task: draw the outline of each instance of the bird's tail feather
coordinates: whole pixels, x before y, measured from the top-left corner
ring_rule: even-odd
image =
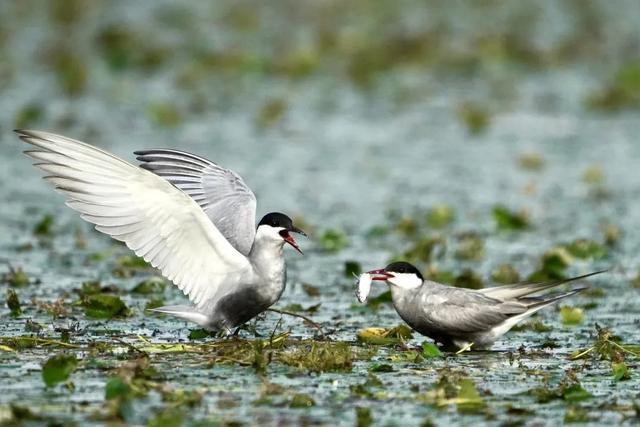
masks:
[[[198,311],[195,307],[183,305],[175,305],[173,306],[165,306],[152,309],[148,309],[151,311],[166,314],[196,323],[202,326],[207,326],[209,322],[209,318],[204,314]]]
[[[520,302],[529,303],[527,311],[509,318],[492,330],[497,338],[498,337],[510,330],[514,326],[521,321],[531,316],[538,311],[563,299],[578,293],[588,288],[577,288],[567,292],[554,294],[548,294],[542,297],[527,297],[518,299]]]
[[[581,288],[577,288],[567,292],[554,294],[548,294],[534,301],[529,305],[530,309],[534,309],[533,313],[562,299],[569,297],[578,293],[586,289],[586,286]],[[520,301],[526,300],[529,298],[521,298]]]
[[[609,270],[603,270],[569,278],[546,282],[526,282],[492,287],[481,289],[480,292],[487,296],[498,299],[505,300],[522,297],[556,287],[565,284],[590,277],[607,271]]]

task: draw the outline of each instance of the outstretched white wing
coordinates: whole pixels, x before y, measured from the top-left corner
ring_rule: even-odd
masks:
[[[142,162],[141,167],[161,176],[192,197],[205,212],[216,227],[231,244],[240,252],[245,255],[249,254],[255,237],[256,227],[256,199],[254,194],[238,174],[201,157],[181,151],[164,149],[154,149],[136,151],[137,159]]]
[[[198,306],[203,306],[218,293],[226,293],[228,287],[251,270],[250,262],[228,242],[194,200],[162,178],[97,148],[78,141],[46,132],[19,130],[20,139],[36,147],[24,153],[35,160],[34,165],[48,173],[45,179],[67,198],[66,204],[80,213],[82,218],[95,225],[97,230],[123,242],[139,256],[161,271],[163,275],[174,283]]]

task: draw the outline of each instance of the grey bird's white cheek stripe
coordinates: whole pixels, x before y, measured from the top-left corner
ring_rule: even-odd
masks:
[[[423,282],[418,276],[412,273],[393,273],[394,276],[386,280],[393,285],[399,287],[403,289],[414,289],[421,286]]]

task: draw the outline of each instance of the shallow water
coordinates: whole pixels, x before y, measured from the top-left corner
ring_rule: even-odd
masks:
[[[359,3],[344,10],[330,1],[323,7],[292,8],[286,1],[270,8],[252,3],[172,6],[168,3],[96,2],[70,27],[50,21],[51,10],[26,1],[0,4],[0,77],[0,147],[2,154],[0,173],[0,259],[41,282],[15,289],[25,312],[15,319],[3,307],[0,337],[24,336],[27,318],[45,326],[38,336],[58,340],[61,328],[73,328],[69,350],[82,362],[70,378],[76,389],[60,385],[46,390],[41,378],[41,363],[65,347],[40,345],[27,349],[0,352],[0,420],[11,416],[10,404],[26,407],[43,418],[24,421],[35,425],[50,420],[85,425],[111,423],[104,385],[124,360],[133,359],[146,340],[156,343],[187,342],[191,325],[143,313],[150,296],[136,296],[128,291],[152,273],[145,271],[128,278],[113,277],[112,270],[126,250],[98,234],[67,209],[20,153],[24,147],[10,131],[25,104],[39,105],[41,116],[25,124],[87,141],[133,161],[134,149],[170,146],[202,155],[240,173],[258,197],[258,216],[276,209],[305,220],[312,238],[299,240],[305,256],[287,250],[288,287],[277,307],[322,305],[310,317],[321,324],[330,341],[348,341],[356,351],[368,347],[355,342],[356,331],[369,326],[392,327],[402,323],[390,304],[375,310],[357,304],[353,279],[344,275],[344,261],[357,261],[366,269],[379,268],[410,246],[410,240],[433,234],[442,236],[448,244],[428,267],[458,273],[469,267],[489,284],[492,270],[508,262],[525,278],[538,267],[542,253],[553,247],[582,237],[603,242],[602,224],[617,225],[622,235],[603,260],[574,260],[565,273],[571,276],[605,268],[611,271],[587,281],[605,292],[603,297],[577,296],[566,304],[587,308],[581,325],[563,327],[556,307],[540,312],[536,317],[553,328],[549,333],[510,332],[489,352],[474,352],[415,362],[397,361],[427,340],[417,335],[399,348],[376,347],[374,357],[354,362],[351,372],[312,373],[273,361],[261,375],[252,367],[215,363],[202,353],[149,353],[150,364],[163,374],[164,387],[202,392],[202,401],[181,409],[186,425],[195,422],[285,425],[292,424],[353,425],[358,407],[370,408],[374,425],[473,424],[558,425],[573,406],[584,409],[589,424],[633,422],[633,402],[640,400],[637,358],[626,358],[632,379],[614,383],[608,361],[569,361],[571,352],[592,345],[596,323],[607,327],[627,343],[640,343],[638,288],[630,286],[638,271],[640,217],[637,213],[640,116],[633,109],[612,114],[585,109],[583,100],[608,81],[625,56],[638,54],[640,8],[635,4],[594,3],[602,49],[566,62],[529,68],[491,56],[472,72],[437,68],[443,57],[382,70],[364,89],[349,79],[340,65],[349,49],[322,53],[316,71],[303,79],[277,73],[258,59],[313,48],[314,31],[336,30],[349,44],[371,35],[388,12],[394,25],[380,35],[399,27],[418,33],[423,22],[447,32],[453,45],[487,34],[519,32],[517,16],[527,16],[526,6],[471,9],[432,3],[427,8],[410,2],[402,11]],[[112,70],[92,41],[100,29],[113,22],[128,22],[150,44],[169,46],[169,55],[157,68]],[[463,414],[453,405],[438,409],[423,398],[434,385],[443,367],[464,373],[474,381],[488,408],[477,414]],[[80,307],[70,307],[82,282],[90,280],[116,285],[133,316],[107,321],[87,320]],[[536,21],[521,25],[536,46],[555,46],[579,26],[574,9],[543,1]],[[90,73],[84,90],[72,96],[64,95],[47,55],[68,36]],[[426,209],[445,203],[453,208],[457,219],[447,228],[435,231],[423,226],[409,237],[393,231],[381,238],[370,238],[372,228],[390,224],[405,216],[423,221]],[[554,387],[571,367],[593,398],[573,404],[561,399],[539,404],[528,391],[543,384],[543,372]],[[295,318],[268,313],[251,324],[262,338],[290,330],[292,340],[310,340],[317,331]],[[249,65],[198,70],[192,51],[209,49],[248,52]],[[139,425],[173,405],[156,390],[133,400],[125,421]],[[498,233],[491,211],[498,204],[528,212],[531,230]],[[457,116],[460,105],[471,100],[492,112],[490,126],[475,136]],[[485,245],[481,260],[461,260],[454,255],[460,233],[477,232]],[[327,229],[343,230],[351,244],[335,253],[324,251],[318,237]],[[379,363],[390,363],[394,371],[375,373],[382,383],[363,395],[351,388],[366,381],[370,368]],[[31,300],[52,302],[61,297],[72,312],[55,320]],[[176,123],[156,118],[153,105],[175,105],[180,116]],[[46,213],[54,217],[52,236],[37,237],[31,232]],[[525,153],[539,153],[545,165],[539,170],[527,170],[518,163]],[[257,405],[267,383],[286,387],[270,404]],[[272,100],[284,101],[283,115],[272,120],[259,118]],[[288,407],[293,394],[311,395],[316,405],[304,409]],[[180,292],[169,285],[161,296],[169,304],[186,302]],[[584,172],[596,166],[605,177],[600,183],[585,183]],[[317,286],[320,295],[308,296],[302,284]],[[552,349],[542,347],[548,337],[560,346]],[[246,329],[241,339],[255,340],[255,333]],[[99,261],[86,262],[96,252],[104,255]],[[495,29],[486,22],[489,15],[497,20]],[[79,232],[86,246],[77,246]],[[96,352],[95,343],[108,344]]]

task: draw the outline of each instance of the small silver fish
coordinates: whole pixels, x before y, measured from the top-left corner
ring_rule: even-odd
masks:
[[[358,286],[356,291],[356,295],[360,303],[364,303],[366,300],[371,289],[372,277],[369,273],[364,273],[359,276],[354,275],[358,280],[357,284]]]

